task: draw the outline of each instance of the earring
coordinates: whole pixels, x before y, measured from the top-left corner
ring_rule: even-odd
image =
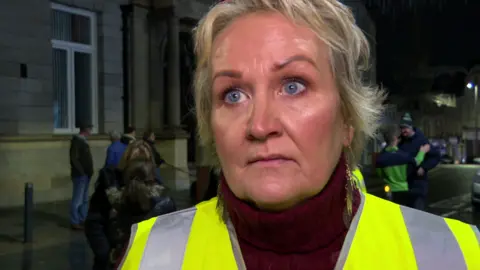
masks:
[[[350,167],[348,155],[345,154],[346,170],[346,174],[347,180],[345,185],[346,193],[345,203],[344,220],[345,226],[348,228],[350,225],[353,218],[353,194],[355,186],[355,180]],[[351,148],[349,147],[349,148],[351,152]]]
[[[346,161],[346,166],[347,182],[345,187],[346,189],[346,206],[347,214],[350,215],[352,214],[353,202],[353,195],[354,179],[349,165],[348,158]]]

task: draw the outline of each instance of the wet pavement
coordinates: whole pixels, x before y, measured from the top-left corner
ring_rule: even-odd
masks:
[[[69,225],[68,211],[69,207],[68,202],[59,202],[51,204],[36,205],[34,213],[34,226],[33,244],[23,244],[23,208],[0,210],[0,268],[8,270],[64,270],[68,269],[77,270],[86,270],[91,269],[93,256],[82,232],[71,231]],[[471,183],[473,176],[480,166],[460,165],[451,165],[449,166],[441,166],[430,172],[429,178],[430,180],[429,211],[436,214],[461,220],[479,226],[480,222],[480,214],[473,213],[470,201]],[[187,191],[170,193],[177,203],[178,208],[185,208],[190,205]],[[382,195],[382,184],[380,180],[367,177],[367,184],[370,193]]]
[[[57,203],[44,205],[37,205],[34,214],[34,224],[33,242],[30,244],[23,244],[23,213],[21,208],[1,211],[0,240],[0,265],[2,265],[2,269],[12,270],[17,269],[27,270],[34,269],[50,270],[81,269],[91,269],[92,254],[87,245],[85,239],[83,232],[71,231],[69,226],[68,211],[68,202]]]
[[[428,204],[427,211],[441,216],[460,220],[467,223],[480,226],[480,213],[474,212],[471,202],[471,191],[474,174],[480,169],[480,165],[440,165],[428,174],[430,186],[429,184]],[[383,186],[374,185],[368,192],[381,197],[383,194]],[[374,178],[373,183],[379,183]]]
[[[71,231],[69,221],[69,202],[59,202],[55,203],[36,205],[34,212],[34,225],[33,242],[30,244],[23,244],[23,208],[7,209],[0,210],[0,269],[11,270],[65,270],[69,269],[74,270],[83,270],[92,269],[93,256],[82,231]],[[183,209],[189,206],[189,194],[187,190],[180,192],[173,192],[170,194],[175,200],[179,209]]]

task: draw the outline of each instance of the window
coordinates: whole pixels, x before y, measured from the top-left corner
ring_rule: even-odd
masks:
[[[94,13],[57,4],[52,4],[51,17],[52,46],[53,87],[54,101],[53,105],[54,121],[54,133],[71,133],[78,132],[78,128],[80,124],[92,124],[96,133],[97,121],[97,77],[96,54],[96,18]]]

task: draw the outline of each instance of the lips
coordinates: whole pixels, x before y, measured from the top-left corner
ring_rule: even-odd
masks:
[[[292,159],[283,155],[279,154],[271,154],[269,155],[259,155],[252,158],[248,160],[248,164],[259,163],[259,162],[263,163],[274,162],[291,161]]]

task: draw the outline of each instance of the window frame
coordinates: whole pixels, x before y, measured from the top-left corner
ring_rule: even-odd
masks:
[[[79,132],[79,128],[75,128],[75,69],[74,58],[76,52],[90,54],[91,60],[91,113],[92,117],[91,122],[93,126],[92,133],[98,133],[98,70],[97,47],[97,17],[95,12],[63,5],[55,3],[51,3],[51,10],[56,10],[66,12],[72,14],[88,17],[90,21],[90,35],[91,44],[84,44],[68,41],[58,40],[51,37],[52,50],[57,49],[66,51],[67,57],[67,89],[68,115],[68,128],[57,128],[53,125],[53,134],[74,134]],[[55,119],[52,119],[53,124]]]

